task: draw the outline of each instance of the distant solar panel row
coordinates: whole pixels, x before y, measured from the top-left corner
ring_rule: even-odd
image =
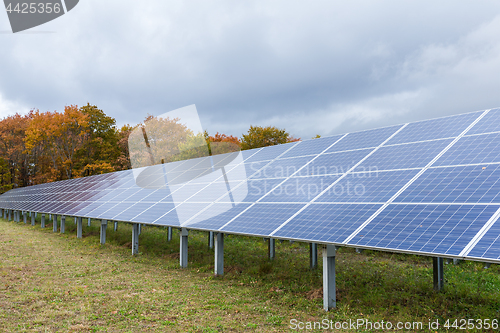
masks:
[[[0,196],[0,208],[162,225],[249,235],[281,238],[392,251],[500,262],[500,223],[497,219],[500,206],[500,108],[401,125],[185,161],[45,184],[12,190]]]

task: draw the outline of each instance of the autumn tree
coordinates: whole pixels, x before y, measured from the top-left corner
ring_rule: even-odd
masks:
[[[82,145],[76,150],[75,157],[74,170],[78,176],[86,176],[110,172],[121,168],[114,168],[118,163],[118,159],[121,153],[118,143],[120,139],[119,133],[116,128],[116,120],[106,114],[96,106],[88,104],[78,110],[85,116],[86,122],[85,134],[82,139]]]
[[[258,126],[251,126],[247,133],[242,135],[241,142],[241,149],[243,150],[257,148],[274,145],[282,144],[290,142],[300,141],[300,137],[299,139],[293,137],[287,132],[283,129],[279,129],[273,126],[262,127]]]
[[[115,163],[116,170],[127,170],[132,168],[129,153],[129,138],[130,134],[134,128],[128,124],[123,126],[122,126],[118,133],[118,141],[117,145],[120,153]]]
[[[20,187],[29,185],[30,181],[30,175],[28,159],[23,139],[30,120],[30,116],[23,116],[17,114],[4,118],[0,123],[0,157],[3,161],[0,161],[1,185],[4,191],[14,187]]]
[[[50,160],[50,166],[45,172],[43,181],[52,181],[66,179],[71,179],[75,174],[75,158],[78,152],[83,146],[85,138],[89,131],[88,117],[79,110],[77,106],[65,106],[64,113],[50,112],[40,113],[38,110],[33,113],[24,140],[28,151],[41,150]]]
[[[215,155],[233,152],[239,151],[241,143],[239,139],[231,135],[221,134],[218,132],[213,136],[209,136],[207,131],[205,131],[205,139],[208,145],[210,155]]]
[[[203,134],[195,134],[184,125],[179,122],[179,118],[170,119],[169,117],[165,118],[148,115],[143,123],[134,128],[130,134],[128,141],[131,164],[134,168],[164,163],[191,158],[200,157],[200,153],[204,156],[208,156],[208,150]],[[204,152],[199,150],[198,148],[206,150]]]

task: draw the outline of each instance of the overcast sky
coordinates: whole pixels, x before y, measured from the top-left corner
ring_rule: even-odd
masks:
[[[323,136],[484,109],[500,106],[500,0],[466,1],[257,1],[81,0],[74,9],[58,19],[22,33],[12,34],[6,12],[0,9],[0,117],[26,112],[33,108],[43,111],[62,111],[65,105],[93,103],[116,119],[118,124],[138,124],[148,113],[156,115],[195,103],[203,125],[211,134],[218,132],[240,136],[252,125],[273,125],[287,130],[294,136],[308,139],[318,133]]]

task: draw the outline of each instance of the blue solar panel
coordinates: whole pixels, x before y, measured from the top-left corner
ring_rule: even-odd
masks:
[[[498,219],[484,235],[481,239],[469,253],[467,257],[475,258],[492,259],[500,259],[500,222]]]
[[[439,154],[452,140],[449,139],[435,141],[414,143],[383,147],[382,147],[374,153],[358,166],[354,171],[379,170],[387,170],[411,168],[421,168],[425,166]]]
[[[395,200],[395,202],[406,202],[417,203],[421,202],[434,203],[487,203],[500,202],[500,165],[489,165],[487,166],[469,166],[436,168],[432,168],[427,170],[399,196]]]
[[[237,204],[227,203],[215,203],[207,208],[203,213],[188,221],[186,226],[190,228],[196,228],[212,230],[217,230],[235,217],[246,209],[252,204],[248,203],[241,203]]]
[[[253,154],[246,159],[245,158],[245,163],[249,163],[259,161],[263,161],[275,159],[288,150],[298,144],[298,142],[293,142],[291,143],[285,144],[266,147],[264,148],[259,148],[257,152]]]
[[[267,236],[300,209],[305,205],[301,204],[275,204],[257,203],[240,215],[227,225],[219,230],[230,232],[256,235]]]
[[[368,130],[360,132],[350,133],[340,141],[328,150],[327,152],[335,152],[358,149],[373,147],[376,147],[380,145],[399,129],[403,126],[401,125],[371,130]]]
[[[191,197],[187,198],[187,202],[213,202],[227,194],[231,188],[234,188],[242,182],[215,182],[208,185],[197,192],[193,192]]]
[[[500,131],[500,109],[496,108],[498,109],[493,109],[488,112],[477,124],[466,133],[469,135],[474,134],[478,134],[496,132]]]
[[[340,175],[345,173],[374,150],[370,148],[371,149],[366,149],[343,152],[325,154],[321,155],[315,159],[300,171],[297,174],[297,176],[305,176],[314,175],[318,176],[327,175]]]
[[[483,111],[465,114],[423,121],[408,124],[406,127],[397,134],[387,143],[388,145],[421,141],[455,137],[459,135],[483,113]]]
[[[453,165],[487,163],[500,162],[500,133],[496,133],[494,134],[488,134],[473,136],[463,137],[457,142],[442,156],[438,159],[434,165],[438,166]]]
[[[304,166],[314,158],[314,156],[305,156],[301,157],[298,157],[282,159],[277,159],[262,168],[251,176],[248,178],[253,179],[257,179],[278,178],[289,177]]]
[[[248,180],[245,185],[246,191],[246,195],[238,201],[249,202],[255,202],[263,197],[267,193],[273,189],[276,186],[286,179],[272,179],[252,180]],[[219,201],[222,202],[232,202],[231,197],[228,193],[222,197]],[[242,190],[239,186],[235,191],[234,196],[239,195]]]
[[[126,203],[112,202],[108,202],[106,203],[94,210],[88,213],[89,216],[96,218],[110,219],[127,209],[134,204],[129,202]]]
[[[136,216],[131,219],[132,222],[137,222],[150,223],[158,219],[176,207],[173,203],[156,203]]]
[[[377,248],[450,255],[458,255],[481,228],[497,210],[499,206],[473,205],[419,205],[409,204],[407,205],[390,205],[384,210],[352,239],[348,244]]]
[[[151,203],[138,203],[131,205],[128,203],[120,203],[105,213],[100,215],[99,218],[111,219],[116,220],[127,221],[131,221],[135,217],[147,210],[155,204]]]
[[[322,152],[333,144],[337,141],[342,138],[343,135],[334,136],[309,140],[299,142],[295,147],[287,152],[280,157],[282,158],[295,157],[299,156],[316,155]]]
[[[233,181],[240,180],[242,181],[248,179],[252,175],[256,173],[272,161],[255,161],[253,162],[245,162],[242,165],[234,166],[231,168],[225,168],[225,172],[228,179]]]
[[[103,215],[104,213],[109,211],[113,209],[112,208],[116,206],[118,204],[115,202],[106,202],[108,203],[104,203],[100,206],[91,212],[92,216],[99,217]],[[128,208],[131,204],[132,203],[127,203],[125,208],[124,206],[121,210]],[[117,211],[120,212],[120,210]]]
[[[309,202],[317,196],[340,177],[338,176],[311,176],[309,177],[298,177],[290,178],[272,191],[260,201],[262,202]]]
[[[401,171],[376,172],[360,173],[354,173],[345,177],[329,189],[316,200],[316,202],[385,202],[391,198],[397,192],[413,177],[418,173],[418,170],[405,170]]]
[[[372,204],[311,204],[296,216],[272,236],[279,237],[322,242],[341,243],[353,232],[382,205]]]

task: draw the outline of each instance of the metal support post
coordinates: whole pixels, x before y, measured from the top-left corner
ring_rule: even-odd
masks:
[[[356,249],[356,253],[362,253],[363,251],[363,249],[357,248]]]
[[[82,238],[83,231],[82,224],[82,217],[77,217],[77,238]]]
[[[66,216],[62,215],[61,218],[60,229],[60,233],[65,233],[65,226]]]
[[[138,229],[138,234],[140,235],[142,231],[142,224],[139,224]]]
[[[33,213],[31,215],[31,226],[35,226],[35,215],[37,214]]]
[[[53,216],[52,214],[53,222],[53,232],[57,232],[58,228],[58,216],[54,214]]]
[[[45,228],[45,214],[41,214],[41,228]]]
[[[435,291],[439,291],[443,289],[444,287],[444,275],[443,262],[443,258],[437,257],[433,257],[433,275],[434,289]]]
[[[310,243],[310,268],[312,269],[316,269],[318,264],[318,259],[317,244],[315,243]]]
[[[24,211],[23,214],[23,221],[25,225],[27,222],[27,212]]]
[[[74,220],[74,224],[77,225],[77,218],[75,215]]]
[[[114,221],[114,231],[116,232],[118,228],[118,222],[116,221]]]
[[[458,265],[461,261],[460,259],[453,259],[453,263],[454,265]]]
[[[88,218],[88,227],[92,226],[91,225],[91,218]]]
[[[214,232],[212,231],[211,230],[208,234],[208,243],[209,249],[212,249],[214,246]]]
[[[12,210],[8,210],[8,221],[11,221],[12,217]]]
[[[101,220],[100,233],[100,245],[105,244],[106,240],[106,234],[107,224],[107,220],[103,220],[105,219]]]
[[[222,276],[224,272],[224,253],[223,255],[224,247],[224,234],[222,233],[218,233],[216,234],[215,243],[215,257],[214,274],[217,275]]]
[[[180,239],[180,266],[185,269],[188,265],[188,230],[185,228],[181,228]]]
[[[139,224],[135,223],[133,223],[132,226],[132,255],[137,254],[139,253],[138,249],[139,245]]]
[[[268,252],[269,258],[270,260],[274,260],[275,256],[275,239],[273,238],[269,238],[268,241]]]
[[[325,311],[336,307],[336,294],[335,271],[335,261],[336,249],[334,245],[327,245],[323,250],[323,304]]]
[[[172,239],[172,227],[168,227],[167,240],[169,243]]]

